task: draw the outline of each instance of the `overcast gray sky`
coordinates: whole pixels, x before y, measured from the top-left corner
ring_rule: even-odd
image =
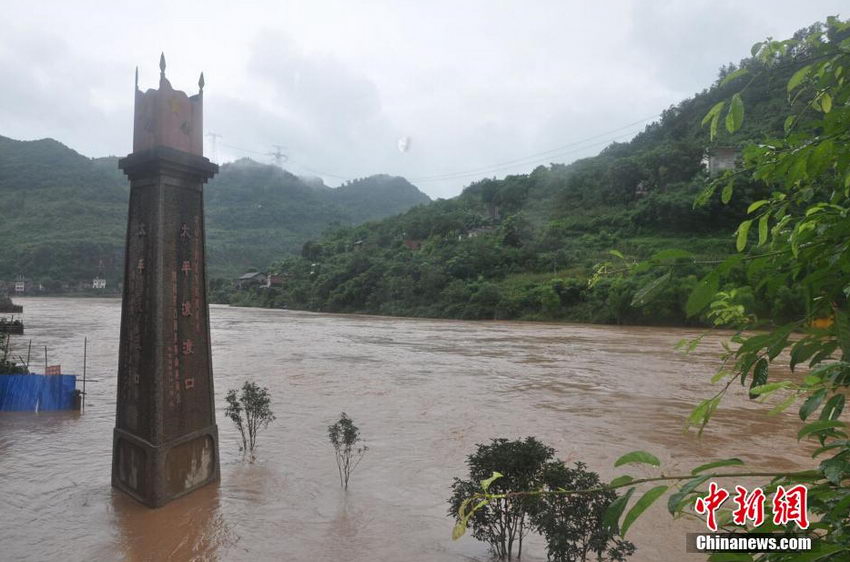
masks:
[[[713,83],[720,65],[745,57],[753,43],[768,36],[785,39],[798,29],[846,9],[846,1],[519,1],[337,2],[307,1],[107,1],[24,2],[1,0],[0,43],[0,135],[21,139],[55,138],[87,156],[124,155],[131,150],[133,73],[138,64],[141,88],[157,87],[159,52],[167,54],[167,75],[175,88],[195,93],[199,72],[205,71],[205,131],[218,133],[217,159],[221,162],[245,156],[269,163],[273,144],[283,145],[290,159],[283,166],[299,174],[319,173],[329,185],[377,173],[404,175],[432,197],[451,197],[474,179],[529,171],[539,163],[566,162],[598,152],[610,140],[628,140],[652,116]],[[411,138],[406,152],[399,151],[398,139]],[[208,139],[205,154],[214,156]]]

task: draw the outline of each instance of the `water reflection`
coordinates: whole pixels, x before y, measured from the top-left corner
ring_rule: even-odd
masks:
[[[130,561],[164,560],[224,560],[223,553],[238,543],[238,537],[221,513],[218,484],[210,484],[187,497],[181,498],[155,510],[149,509],[114,489],[110,497],[115,526],[119,532],[119,550]]]

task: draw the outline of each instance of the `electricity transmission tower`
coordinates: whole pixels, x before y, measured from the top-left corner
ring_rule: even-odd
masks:
[[[281,167],[283,162],[285,162],[288,160],[288,156],[282,152],[283,146],[279,145],[272,145],[276,150],[267,154],[272,157],[276,166]]]
[[[212,138],[212,157],[213,155],[212,161],[218,163],[217,148],[217,139],[222,138],[221,134],[211,132],[206,134],[206,136]]]

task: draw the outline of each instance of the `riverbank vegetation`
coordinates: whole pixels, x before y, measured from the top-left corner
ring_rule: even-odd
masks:
[[[28,282],[27,294],[115,294],[123,277],[129,183],[118,167],[118,157],[89,158],[52,139],[22,141],[0,136],[0,240],[0,281],[11,282],[22,275]],[[245,158],[222,165],[219,174],[204,187],[207,260],[210,274],[231,278],[251,267],[264,267],[280,254],[297,253],[303,243],[331,227],[357,224],[393,215],[431,200],[403,178],[380,174],[347,182],[336,188],[327,187],[319,178],[300,177],[279,168]],[[106,290],[90,288],[94,277],[106,279]]]
[[[395,217],[330,232],[303,245],[300,256],[282,257],[269,268],[284,279],[279,288],[238,290],[220,280],[211,284],[213,302],[316,311],[472,319],[564,320],[594,323],[688,325],[711,323],[707,314],[688,315],[687,298],[704,274],[735,249],[734,229],[747,215],[747,202],[770,196],[764,179],[740,172],[729,176],[722,197],[706,198],[703,204],[694,207],[694,200],[712,186],[722,166],[732,167],[746,144],[783,134],[786,83],[806,61],[791,51],[769,64],[754,56],[721,68],[717,82],[706,90],[662,112],[661,117],[629,142],[611,144],[597,156],[565,165],[540,166],[530,173],[474,182],[455,198],[421,205]],[[787,288],[768,292],[759,281],[770,277],[769,270],[747,271],[737,268],[727,282],[737,287],[750,277],[759,278],[735,294],[762,322],[782,324],[804,308],[804,297]],[[610,250],[631,260],[655,259],[676,266],[678,274],[659,287],[651,305],[642,298],[641,289],[655,277],[651,270],[636,272],[628,277],[595,276],[595,265],[611,257]],[[705,113],[740,90],[739,99],[747,108],[747,117],[734,132],[720,139],[700,123]],[[748,69],[747,87],[741,91],[741,68]]]
[[[850,80],[850,23],[832,18],[786,41],[764,41],[753,47],[753,61],[727,77],[734,90],[707,111],[702,121],[714,139],[724,128],[732,135],[744,128],[747,89],[762,76],[793,61],[795,70],[784,84],[783,131],[751,141],[743,150],[743,166],[709,183],[697,199],[698,206],[713,200],[747,207],[735,232],[736,252],[705,273],[691,292],[685,304],[688,315],[706,314],[717,324],[737,329],[712,380],[720,388],[696,406],[686,423],[701,432],[717,413],[722,399],[740,384],[751,399],[765,402],[772,416],[798,406],[798,440],[817,440],[810,468],[798,472],[729,470],[744,464],[739,458],[712,460],[688,473],[636,479],[625,473],[603,487],[553,490],[513,487],[511,497],[574,496],[626,488],[624,495],[612,504],[604,518],[624,535],[633,522],[654,502],[667,494],[670,514],[702,518],[712,530],[804,536],[812,540],[812,550],[779,553],[711,555],[710,560],[836,561],[850,558],[850,445],[844,408],[850,380]],[[649,303],[680,273],[675,259],[693,259],[679,251],[639,262],[620,256],[597,269],[601,278],[618,278],[644,272],[651,278],[640,292],[640,301]],[[774,299],[781,293],[801,296],[800,307],[786,311],[791,320],[761,333],[750,331],[759,319],[752,304],[739,296],[758,294]],[[660,468],[660,460],[649,452],[635,451],[622,456],[614,466],[638,463]],[[469,498],[472,506],[486,506],[502,499],[506,494],[492,494],[482,485]],[[756,495],[734,488],[746,476],[763,479]],[[741,177],[767,187],[760,194],[736,190]],[[699,337],[685,347],[692,350],[699,345]],[[737,492],[734,502],[723,487]],[[752,510],[734,510],[751,502]]]

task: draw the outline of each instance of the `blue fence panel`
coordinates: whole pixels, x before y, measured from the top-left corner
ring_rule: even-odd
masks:
[[[73,408],[76,383],[76,375],[50,375],[28,374],[6,375],[0,374],[0,411],[25,411],[64,410]]]

